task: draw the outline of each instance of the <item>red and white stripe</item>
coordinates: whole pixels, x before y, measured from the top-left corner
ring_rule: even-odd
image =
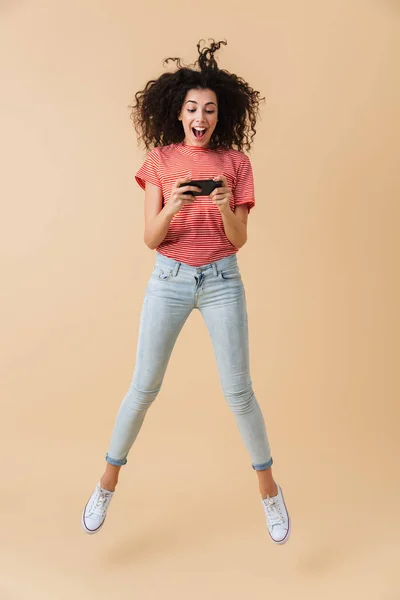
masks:
[[[234,149],[224,150],[213,150],[181,143],[157,147],[148,152],[144,162],[134,178],[143,190],[147,181],[161,188],[163,196],[163,205],[168,201],[174,184],[179,178],[188,177],[192,179],[212,179],[219,175],[224,175],[232,192],[230,203],[231,211],[239,204],[247,204],[249,213],[255,204],[253,175],[250,159],[244,153]],[[161,254],[192,266],[201,266],[215,261],[237,252],[237,248],[231,244],[225,234],[221,215],[217,206],[213,204],[210,198],[205,196],[197,196],[193,204],[184,206],[173,218],[166,237],[156,250]]]

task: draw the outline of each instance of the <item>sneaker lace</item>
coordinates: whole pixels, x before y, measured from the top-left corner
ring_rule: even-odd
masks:
[[[97,497],[94,502],[91,508],[91,513],[99,516],[103,516],[107,508],[112,496],[110,492],[106,491],[100,490]]]
[[[279,504],[275,502],[274,498],[268,497],[264,502],[265,508],[266,506],[267,516],[271,526],[279,524],[280,525],[284,525],[284,520],[280,508]]]

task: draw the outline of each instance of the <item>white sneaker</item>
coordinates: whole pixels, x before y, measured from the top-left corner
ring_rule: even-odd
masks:
[[[102,526],[106,517],[106,513],[110,502],[114,494],[115,493],[100,487],[100,481],[96,486],[95,490],[84,508],[81,521],[82,526],[85,532],[89,534],[94,534],[98,532]]]
[[[278,544],[283,544],[288,541],[291,529],[291,523],[280,486],[277,483],[278,492],[277,496],[269,497],[262,499],[266,518],[269,534],[273,541]]]

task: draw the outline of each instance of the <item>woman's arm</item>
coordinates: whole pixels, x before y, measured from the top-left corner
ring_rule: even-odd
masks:
[[[248,208],[246,204],[236,206],[234,213],[230,208],[228,203],[224,208],[220,207],[220,210],[226,235],[230,242],[237,248],[241,248],[247,241],[247,230]]]
[[[145,223],[144,242],[149,248],[154,249],[158,247],[165,238],[168,232],[169,226],[175,214],[181,210],[184,206],[191,204],[195,201],[195,196],[185,194],[189,192],[201,191],[199,187],[187,185],[180,186],[189,182],[191,178],[187,177],[178,179],[174,185],[169,200],[162,209],[162,191],[160,187],[146,182],[145,191]]]
[[[225,233],[231,244],[237,248],[243,247],[247,240],[247,230],[248,208],[247,204],[236,205],[234,212],[231,210],[230,205],[231,190],[228,186],[226,176],[220,175],[214,178],[214,181],[222,180],[222,187],[215,189],[209,196],[219,209],[222,217]]]
[[[166,206],[162,207],[162,190],[157,186],[146,182],[145,195],[145,219],[144,242],[150,249],[154,249],[158,247],[167,235],[168,229],[173,217],[170,213],[170,211],[166,211]]]

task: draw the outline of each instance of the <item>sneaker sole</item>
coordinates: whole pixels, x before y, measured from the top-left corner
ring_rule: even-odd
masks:
[[[282,489],[280,487],[280,490],[285,508],[288,516],[288,530],[286,536],[281,540],[275,540],[271,535],[268,528],[268,533],[271,540],[276,544],[281,545],[286,544],[290,536],[291,530],[291,521],[287,508]]]
[[[90,501],[88,501],[83,511],[81,519],[81,524],[83,529],[85,533],[92,535],[97,533],[103,527],[106,517],[98,528],[94,530],[91,530],[86,527],[84,517],[87,506],[89,502]]]
[[[288,521],[288,530],[286,535],[284,539],[279,541],[274,539],[271,535],[268,529],[268,533],[270,538],[275,544],[282,545],[286,543],[289,539],[291,531],[291,521],[289,516]]]

